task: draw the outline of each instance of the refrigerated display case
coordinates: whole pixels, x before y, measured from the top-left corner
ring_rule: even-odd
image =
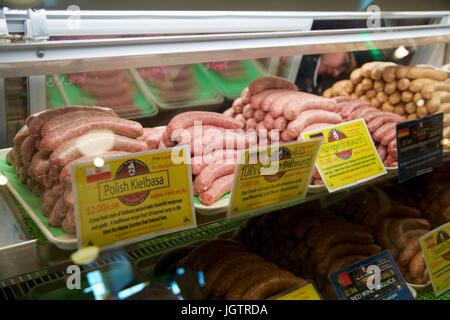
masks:
[[[7,179],[7,186],[1,186],[0,218],[3,228],[0,252],[0,292],[3,299],[130,299],[136,291],[143,290],[149,299],[177,299],[181,295],[173,288],[174,272],[161,272],[161,256],[173,249],[197,247],[213,240],[233,239],[244,243],[252,254],[277,265],[277,275],[288,273],[315,284],[323,298],[336,298],[324,268],[331,265],[320,265],[324,257],[311,257],[314,246],[305,245],[307,238],[296,233],[298,227],[345,223],[352,232],[368,227],[370,218],[387,206],[403,209],[405,217],[425,219],[427,224],[419,230],[433,229],[448,222],[448,203],[444,200],[449,188],[447,175],[448,153],[444,151],[442,167],[413,179],[411,183],[398,183],[398,168],[387,166],[386,175],[330,194],[323,184],[310,184],[306,197],[293,202],[235,218],[227,218],[230,194],[226,192],[216,203],[205,205],[198,196],[193,197],[197,224],[196,228],[167,234],[104,251],[92,262],[79,266],[83,276],[82,291],[69,291],[66,280],[70,277],[71,254],[77,249],[77,237],[61,227],[51,227],[42,209],[42,197],[37,195],[4,159],[14,145],[13,139],[29,115],[45,110],[80,105],[112,107],[119,116],[139,123],[145,128],[166,126],[174,116],[187,111],[206,111],[222,113],[233,105],[253,80],[265,76],[278,75],[294,83],[303,56],[340,52],[369,52],[376,57],[385,52],[387,56],[401,46],[411,54],[411,60],[389,60],[401,64],[429,64],[439,67],[449,62],[450,12],[381,12],[375,18],[371,12],[248,12],[79,11],[75,14],[63,11],[28,11],[3,8],[0,15],[0,93],[0,161],[0,170]],[[183,298],[198,299],[227,297],[207,284],[210,294],[198,289],[195,277],[179,280]],[[429,282],[415,285],[410,281],[409,286],[417,291],[416,299],[448,299],[449,293],[436,297]],[[374,233],[367,242],[358,259],[395,247],[380,244]],[[122,91],[129,97],[117,105],[107,97]],[[380,25],[374,28],[368,21],[379,18]],[[122,113],[112,106],[131,106]],[[336,270],[345,266],[344,260],[334,265]],[[99,282],[105,286],[97,293],[94,288]],[[107,98],[94,97],[103,90]],[[148,285],[148,281],[163,286],[156,288]],[[405,265],[401,269],[406,276]]]

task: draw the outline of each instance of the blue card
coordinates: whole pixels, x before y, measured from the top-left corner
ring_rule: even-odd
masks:
[[[376,255],[351,265],[341,270],[328,275],[328,276],[340,300],[415,300],[412,295],[388,250],[385,250]]]

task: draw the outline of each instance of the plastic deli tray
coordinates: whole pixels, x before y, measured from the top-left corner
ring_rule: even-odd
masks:
[[[60,74],[56,75],[50,75],[46,77],[48,100],[48,104],[54,108],[70,105],[97,105],[98,100],[93,97],[86,91],[82,89],[74,82],[70,81],[69,75],[65,74]],[[159,111],[155,103],[148,94],[142,90],[142,86],[134,80],[128,69],[127,73],[133,83],[132,92],[134,105],[139,109],[138,112],[124,113],[118,113],[120,116],[132,119],[157,115],[158,111]]]
[[[234,99],[240,96],[242,91],[252,80],[265,75],[268,75],[263,66],[261,66],[260,62],[253,60],[241,60],[242,65],[243,75],[234,79],[230,78],[224,79],[226,78],[221,77],[217,70],[214,70],[214,67],[209,67],[208,64],[203,64],[202,67],[205,71],[208,76],[216,87],[223,95],[229,99]]]
[[[205,205],[199,200],[198,196],[194,196],[194,205],[196,210],[199,214],[206,215],[215,215],[221,213],[226,213],[229,205],[230,199],[229,200],[231,193],[229,192],[225,194],[215,202],[209,206]]]
[[[150,80],[145,79],[151,79],[154,70],[158,71],[158,68],[145,68],[137,70],[131,69],[133,77],[135,78],[137,82],[143,82],[149,91],[152,98],[160,109],[167,110],[219,104],[223,102],[224,98],[212,83],[200,64],[186,65],[184,70],[188,70],[191,72],[193,81],[190,87],[179,88],[178,92],[178,96],[173,97],[172,102],[168,96],[167,101],[159,95],[164,94],[163,90],[159,89],[152,85]],[[173,86],[173,90],[176,90],[177,82],[164,79],[165,75],[160,81],[166,81],[166,85]],[[156,73],[155,78],[160,74]]]
[[[48,225],[48,218],[43,215],[41,208],[43,201],[41,198],[33,194],[26,184],[22,184],[16,173],[14,168],[6,163],[5,157],[7,153],[11,148],[0,150],[0,171],[8,180],[7,187],[20,204],[49,241],[64,250],[72,250],[77,248],[77,239],[75,236],[68,234],[61,228],[52,227]]]
[[[80,289],[69,289],[67,285],[67,279],[69,276],[41,284],[31,289],[27,297],[28,299],[39,300],[95,300],[96,298],[92,289],[94,285],[103,285],[110,290],[117,292],[132,286],[147,281],[131,264],[124,262],[115,262],[110,264],[94,269],[84,271],[80,273],[81,278]]]

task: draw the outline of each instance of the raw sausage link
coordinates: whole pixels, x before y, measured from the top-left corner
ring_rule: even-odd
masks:
[[[315,123],[331,123],[336,124],[342,122],[342,118],[339,114],[332,112],[321,110],[310,110],[304,112],[297,118],[289,123],[287,129],[288,133],[294,138],[297,138],[300,134],[306,127]]]
[[[60,127],[64,126],[72,122],[77,120],[88,119],[94,117],[109,117],[118,118],[118,116],[110,111],[102,110],[83,110],[62,114],[50,120],[43,125],[41,131],[41,136],[44,137],[51,133],[53,131]]]
[[[55,130],[50,134],[42,139],[40,146],[41,150],[49,151],[53,150],[68,140],[78,137],[92,130],[109,130],[116,134],[132,138],[137,138],[143,134],[143,128],[141,124],[137,122],[119,118],[94,118],[96,117],[88,119],[75,121],[63,127],[61,127]]]
[[[426,267],[425,265],[425,261],[424,256],[422,251],[418,251],[417,253],[412,259],[409,265],[409,271],[411,275],[413,278],[418,277],[422,275]]]
[[[337,112],[337,105],[335,101],[331,99],[311,95],[305,96],[301,96],[299,95],[287,103],[284,107],[282,111],[283,116],[288,120],[292,120],[296,119],[299,115],[308,110],[323,110],[329,112]]]
[[[112,135],[114,136],[107,135],[106,140],[104,135],[90,135],[78,137],[67,141],[56,148],[50,156],[50,163],[54,166],[63,167],[68,163],[85,155],[82,146],[87,144],[100,145],[106,145],[110,146],[110,149],[104,151],[122,151],[132,153],[139,152],[147,150],[147,145],[145,142],[118,135]]]
[[[243,295],[241,299],[244,300],[262,300],[270,297],[284,291],[288,289],[298,288],[307,284],[307,281],[300,278],[295,278],[287,276],[281,275],[272,276],[262,279],[249,287]]]
[[[219,199],[224,194],[231,191],[233,184],[234,174],[230,174],[221,177],[214,181],[206,192],[201,193],[199,196],[200,201],[206,205],[210,205]]]
[[[172,118],[167,127],[167,129],[163,137],[162,141],[166,146],[170,147],[174,145],[177,140],[181,130],[190,127],[194,126],[194,121],[200,121],[202,125],[211,125],[228,129],[238,129],[242,127],[241,122],[237,120],[218,113],[213,112],[201,111],[193,111],[191,112],[186,112],[179,114]]]
[[[13,144],[16,145],[21,145],[25,139],[26,138],[29,136],[29,129],[27,125],[25,124],[16,134],[13,139]]]
[[[48,221],[49,226],[53,227],[57,227],[61,226],[62,222],[64,219],[67,213],[68,209],[66,205],[65,206],[64,198],[60,197],[56,202],[51,213],[50,214]]]
[[[292,92],[293,91],[285,90],[278,90],[274,92],[273,92],[268,95],[263,99],[260,107],[263,111],[270,112],[271,110],[273,101],[283,96]]]
[[[108,112],[115,114],[113,110],[109,108],[93,106],[67,106],[65,107],[61,107],[56,109],[52,109],[46,110],[35,115],[30,121],[28,125],[30,130],[30,135],[35,136],[39,136],[41,132],[41,128],[45,123],[58,116],[66,113],[84,110],[87,111],[100,110]]]

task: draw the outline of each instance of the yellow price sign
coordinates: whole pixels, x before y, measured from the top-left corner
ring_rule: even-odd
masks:
[[[297,142],[279,145],[272,145],[266,148],[246,150],[241,152],[238,166],[235,173],[235,177],[231,196],[230,205],[228,209],[228,217],[233,217],[244,214],[256,212],[262,209],[266,209],[298,200],[305,197],[316,159],[321,142],[320,139],[306,142]]]
[[[95,246],[103,248],[144,240],[164,234],[196,227],[196,223],[192,191],[192,179],[188,159],[190,155],[189,148],[185,146],[174,150],[157,150],[110,158],[100,162],[101,166],[96,166],[94,162],[77,165],[72,168],[73,191],[75,203],[75,211],[77,218],[77,234],[79,247]],[[175,162],[172,154],[176,154]]]
[[[434,291],[437,296],[445,292],[450,289],[450,221],[426,234],[420,238],[420,244],[426,261],[427,269],[431,279]]]
[[[317,168],[329,192],[333,192],[348,187],[370,180],[387,173],[385,168],[378,154],[365,124],[364,120],[355,120],[312,132],[302,133],[302,137],[306,140],[322,139],[323,141],[317,160]]]
[[[280,294],[275,297],[276,300],[321,300],[321,297],[312,283],[308,283],[308,284],[298,289],[297,289],[285,294]]]

